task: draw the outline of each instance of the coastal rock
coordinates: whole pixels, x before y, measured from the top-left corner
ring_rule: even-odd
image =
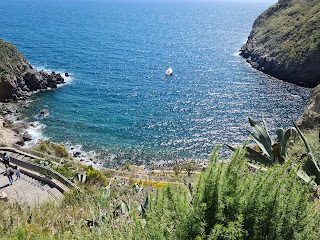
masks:
[[[33,92],[40,90],[45,90],[51,88],[57,88],[57,85],[64,83],[64,78],[59,74],[53,72],[49,74],[43,71],[38,72],[32,68],[32,67],[23,56],[13,45],[0,40],[0,101],[26,99]]]
[[[32,140],[32,136],[27,132],[23,133],[22,137],[24,141],[31,141]]]
[[[50,115],[49,110],[45,109],[41,109],[43,110],[40,110],[39,114],[41,118],[42,116],[44,118],[49,116]]]
[[[81,152],[77,151],[78,152],[74,152],[73,155],[75,157],[80,157],[81,156]]]
[[[66,72],[64,75],[66,76],[64,77],[69,77],[70,76],[69,73]]]
[[[20,146],[24,146],[24,144],[25,144],[22,136],[20,136],[19,138],[18,136],[18,140],[13,144]]]
[[[247,62],[251,64],[253,68],[282,80],[306,87],[315,87],[320,81],[320,24],[319,17],[315,17],[320,11],[320,0],[301,1],[285,0],[279,0],[279,2],[268,9],[255,20],[252,30],[245,45],[240,49],[240,55],[247,59]]]
[[[303,114],[297,123],[300,128],[303,129],[312,129],[318,127],[320,124],[320,85],[317,86],[317,87],[312,90],[310,98],[308,103],[305,109]]]
[[[26,128],[25,127],[25,124],[23,123],[13,123],[10,128],[11,130],[18,134],[21,133],[22,129]]]

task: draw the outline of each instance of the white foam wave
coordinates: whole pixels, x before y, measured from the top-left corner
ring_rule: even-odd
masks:
[[[240,52],[238,49],[236,52],[232,53],[232,56],[239,56]]]
[[[25,142],[24,148],[29,148],[33,146],[39,142],[41,140],[46,140],[46,139],[43,134],[43,130],[46,126],[45,125],[40,123],[41,122],[34,121],[36,122],[31,122],[26,130],[28,133],[32,138],[32,140],[30,141]]]
[[[33,67],[38,71],[43,71],[49,73],[49,74],[54,71],[56,73],[60,74],[64,79],[65,83],[60,85],[58,85],[58,89],[59,88],[65,85],[69,85],[72,84],[73,80],[74,80],[73,75],[73,74],[68,72],[69,74],[69,76],[65,76],[66,71],[65,71],[61,69],[53,70],[55,69],[48,69],[45,65],[41,65],[37,66],[37,65]]]
[[[73,145],[67,142],[62,144],[67,148],[69,155],[74,157],[77,160],[88,166],[91,165],[92,165],[93,168],[98,169],[103,169],[103,162],[100,160],[99,159],[98,154],[94,151],[85,151],[82,149],[82,145]]]

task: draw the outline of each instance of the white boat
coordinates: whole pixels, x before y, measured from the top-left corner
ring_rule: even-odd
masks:
[[[165,75],[166,73],[166,76],[168,76],[172,75],[173,70],[170,66],[166,71]]]

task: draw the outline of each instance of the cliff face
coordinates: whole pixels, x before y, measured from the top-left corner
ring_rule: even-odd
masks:
[[[33,69],[32,67],[23,56],[14,46],[1,40],[0,41],[0,100],[14,99],[15,100],[19,99],[23,99],[34,91],[50,88],[56,88],[58,84],[64,83],[64,79],[62,78],[60,74],[53,73],[49,74],[43,71],[39,72]]]
[[[288,82],[307,87],[315,87],[320,81],[320,0],[279,0],[279,2],[268,9],[255,20],[253,27],[247,42],[241,49],[240,55],[244,57],[253,67],[265,73]]]
[[[320,126],[320,85],[319,85],[313,89],[308,103],[305,109],[303,114],[297,123],[301,129],[312,129],[316,127]]]

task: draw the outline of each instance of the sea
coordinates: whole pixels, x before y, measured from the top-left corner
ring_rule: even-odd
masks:
[[[92,153],[106,166],[112,166],[126,162],[144,164],[177,160],[208,160],[210,154],[216,146],[222,146],[222,152],[229,154],[223,144],[228,144],[236,146],[243,144],[248,137],[245,129],[252,130],[248,122],[248,116],[260,122],[264,117],[272,135],[275,129],[291,127],[293,121],[297,120],[302,113],[309,97],[309,90],[274,78],[253,69],[239,54],[239,50],[246,41],[256,17],[270,6],[270,2],[232,2],[224,1],[158,2],[152,1],[136,2],[85,0],[0,0],[0,38],[15,45],[18,49],[36,69],[70,74],[67,83],[55,90],[42,92],[34,95],[28,107],[22,110],[22,117],[27,121],[36,123],[37,127],[31,131],[35,139],[45,138],[57,143],[63,143],[70,148]],[[40,109],[48,109],[51,115],[47,118],[38,118]],[[173,70],[172,76],[165,77],[166,69],[171,66]]]

